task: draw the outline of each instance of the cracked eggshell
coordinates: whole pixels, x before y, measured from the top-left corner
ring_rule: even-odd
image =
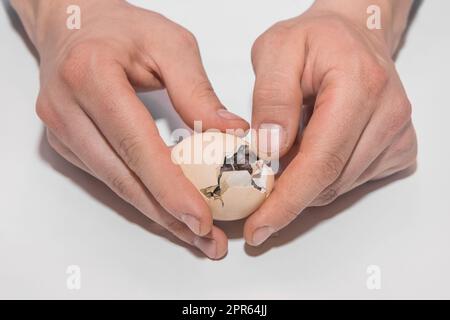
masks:
[[[225,157],[233,156],[239,149],[243,145],[249,145],[246,141],[233,135],[216,132],[206,132],[195,134],[183,140],[172,149],[172,159],[175,163],[179,164],[186,177],[193,183],[205,200],[211,210],[214,219],[228,221],[241,219],[246,217],[256,210],[262,203],[269,194],[273,187],[274,181],[274,175],[271,169],[265,164],[261,171],[261,176],[253,180],[259,186],[264,185],[265,189],[259,190],[252,185],[252,177],[249,172],[245,170],[229,171],[224,171],[219,179],[221,168],[223,166]],[[200,190],[219,184],[221,191],[220,197],[210,197],[201,192]]]

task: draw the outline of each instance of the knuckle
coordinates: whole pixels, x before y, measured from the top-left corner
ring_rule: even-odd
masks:
[[[411,105],[409,101],[406,97],[402,97],[397,104],[392,108],[391,115],[389,118],[387,127],[386,131],[389,136],[392,136],[398,133],[411,119],[412,110]]]
[[[57,139],[48,129],[46,132],[46,138],[48,143],[53,150],[57,151],[58,147],[58,144]]]
[[[133,176],[129,175],[130,176],[113,176],[110,180],[110,184],[113,191],[121,197],[127,201],[131,202],[135,202],[134,201],[136,197],[135,187],[136,183]]]
[[[165,228],[174,235],[178,237],[182,235],[187,229],[185,228],[188,228],[179,221],[175,219],[173,219],[165,225]]]
[[[400,138],[390,145],[389,150],[390,158],[397,163],[403,164],[407,163],[414,164],[417,158],[418,148],[417,140],[414,128],[413,128],[412,124],[407,127],[406,131],[400,136]]]
[[[216,97],[215,91],[214,90],[211,84],[208,79],[203,79],[194,85],[192,90],[191,97],[196,100],[204,101],[208,102],[215,101]]]
[[[66,56],[59,67],[59,74],[63,82],[71,86],[77,86],[83,82],[85,75],[84,68],[89,59],[88,55],[89,51],[87,49],[84,45],[77,45],[69,50]]]
[[[294,24],[290,23],[287,21],[280,21],[271,26],[269,29],[260,35],[258,37],[253,44],[251,51],[253,58],[259,50],[266,48],[275,47],[279,47],[285,43],[285,39],[291,36],[294,28]]]
[[[262,46],[263,37],[263,33],[262,35],[258,36],[256,40],[254,42],[251,48],[251,58],[254,65],[254,62],[258,52]]]
[[[160,186],[156,188],[151,188],[153,189],[152,192],[153,197],[160,203],[162,203],[166,204],[167,202],[168,197],[169,193],[169,189],[168,191],[166,187]]]
[[[383,91],[386,87],[389,80],[389,76],[388,72],[384,66],[383,66],[373,58],[370,58],[363,62],[367,67],[366,73],[364,77],[365,82],[367,86],[369,97],[378,97]]]
[[[118,149],[119,154],[130,169],[134,170],[140,167],[141,159],[141,154],[142,146],[141,148],[142,143],[140,138],[136,135],[132,134],[128,134],[121,138],[119,142]]]
[[[317,182],[319,186],[323,190],[338,179],[345,165],[345,162],[342,156],[334,152],[323,152],[317,159],[317,168],[316,172],[317,172],[316,176]]]
[[[292,98],[297,96],[297,95],[292,88],[291,90],[285,85],[292,82],[285,73],[273,71],[269,74],[257,76],[257,81],[254,92],[253,96],[255,105],[262,105],[267,104],[282,105],[293,100]]]
[[[287,19],[289,20],[285,20],[279,21],[273,24],[269,29],[267,33],[269,36],[273,36],[277,39],[288,37],[294,34],[298,27],[297,23],[293,20],[291,19]]]
[[[37,115],[46,126],[54,132],[60,135],[64,135],[64,124],[48,100],[44,98],[41,94],[37,99],[35,110]]]
[[[283,214],[286,221],[292,221],[297,218],[301,211],[297,202],[296,199],[285,199],[283,203]]]
[[[411,119],[412,113],[412,106],[410,100],[405,96],[401,98],[398,108],[398,112],[397,116],[401,119],[405,121],[409,121]]]
[[[329,204],[333,202],[339,196],[339,192],[337,188],[333,187],[327,187],[317,198],[314,202],[316,204],[320,206],[324,206]]]
[[[106,56],[109,54],[110,50],[101,42],[89,40],[77,44],[70,48],[58,68],[59,74],[63,82],[72,87],[79,87],[85,82],[86,78],[89,74],[89,69],[96,68],[101,64],[106,62]]]
[[[271,119],[269,120],[276,123],[285,123],[286,119],[286,115],[290,115],[293,108],[292,105],[285,102],[270,102],[266,101],[266,102],[255,103],[253,109],[253,119],[258,119],[259,121],[267,119]]]
[[[285,34],[291,31],[296,25],[297,24],[293,23],[289,20],[280,20],[282,21],[278,21],[272,25],[270,29],[272,30],[272,32],[283,34]]]
[[[40,95],[37,100],[35,109],[38,116],[44,123],[46,123],[51,119],[53,118],[53,112],[48,102],[47,103],[41,95]]]
[[[173,23],[172,21],[168,19],[165,15],[159,12],[154,11],[150,11],[144,10],[145,16],[149,15],[150,14],[155,20],[160,22],[163,23]]]
[[[185,47],[192,49],[196,49],[198,45],[197,46],[197,41],[195,36],[193,33],[186,29],[182,27],[179,27],[179,31],[178,33],[179,39],[178,39],[181,44]]]
[[[255,105],[263,105],[267,103],[274,105],[281,101],[285,101],[286,99],[285,100],[286,93],[278,87],[266,85],[267,86],[258,86],[254,93],[254,101]]]

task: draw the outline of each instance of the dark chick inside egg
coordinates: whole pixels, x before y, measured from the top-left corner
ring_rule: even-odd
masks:
[[[223,190],[221,188],[221,180],[223,172],[238,171],[247,171],[252,177],[251,182],[251,186],[260,191],[264,192],[263,187],[257,184],[253,178],[253,174],[255,170],[256,164],[259,161],[264,163],[262,164],[270,167],[270,162],[259,159],[255,153],[251,151],[249,145],[245,144],[240,146],[237,152],[230,156],[225,156],[223,163],[220,169],[220,173],[218,177],[217,184],[200,190],[206,197],[212,198],[216,200],[220,200],[223,207],[224,205],[223,201],[221,198],[221,194]],[[261,170],[255,174],[255,179],[261,178]]]
[[[236,136],[219,132],[204,132],[195,134],[183,140],[172,149],[172,158],[181,168],[184,174],[192,183],[202,195],[208,205],[215,220],[237,220],[248,216],[258,208],[270,193],[274,183],[274,175],[269,162],[258,158],[246,141]]]

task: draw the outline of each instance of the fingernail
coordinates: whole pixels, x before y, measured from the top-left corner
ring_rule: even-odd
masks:
[[[259,150],[267,154],[277,153],[280,149],[284,147],[286,143],[286,134],[282,126],[272,123],[264,123],[260,125],[258,135],[258,146]]]
[[[200,232],[200,222],[197,218],[193,216],[188,214],[185,214],[181,216],[181,220],[196,234],[199,234]]]
[[[274,229],[272,227],[264,226],[266,227],[261,227],[255,230],[254,234],[253,232],[252,242],[254,242],[251,244],[257,246],[261,244],[265,241],[274,233]]]
[[[242,120],[242,118],[233,113],[232,113],[225,109],[219,109],[216,114],[223,118],[227,120]]]
[[[199,237],[195,237],[194,240],[194,245],[209,257],[214,259],[215,257],[216,259],[217,251],[217,245],[216,240],[205,238]]]

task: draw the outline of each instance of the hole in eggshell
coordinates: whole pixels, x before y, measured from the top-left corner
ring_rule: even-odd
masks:
[[[218,176],[217,184],[199,190],[208,198],[221,201],[223,208],[224,204],[222,196],[229,187],[239,186],[240,187],[249,187],[251,186],[261,192],[266,192],[266,176],[271,173],[270,165],[270,161],[266,161],[258,158],[250,149],[248,145],[241,145],[236,153],[229,157],[225,156],[220,172]]]

